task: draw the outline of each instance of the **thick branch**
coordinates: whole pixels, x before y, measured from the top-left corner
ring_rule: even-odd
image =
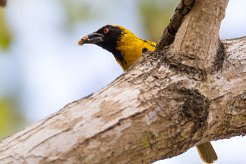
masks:
[[[165,29],[162,36],[160,41],[157,46],[157,50],[163,50],[165,46],[168,46],[172,44],[175,38],[177,32],[181,25],[183,20],[184,20],[185,15],[189,13],[189,12],[193,6],[196,0],[181,0],[181,1],[176,9],[174,14],[169,24]]]
[[[176,54],[175,58],[180,61],[184,64],[190,66],[199,68],[203,70],[213,70],[213,62],[215,59],[219,45],[219,30],[221,21],[224,17],[225,11],[228,1],[229,0],[197,0],[193,8],[185,18],[179,30],[176,35],[175,39],[172,45],[172,51]]]
[[[14,162],[19,163],[135,163],[148,163],[153,161],[178,155],[195,145],[205,142],[222,138],[227,138],[238,135],[244,135],[246,131],[246,44],[246,38],[225,41],[219,44],[218,33],[220,22],[223,17],[227,0],[197,0],[192,10],[184,19],[173,43],[170,47],[166,47],[161,51],[153,52],[146,55],[126,73],[111,84],[99,92],[65,106],[62,110],[32,126],[0,142],[0,163]],[[215,24],[209,24],[205,21],[213,22]]]
[[[135,67],[98,93],[89,96],[83,99],[73,102],[54,115],[2,141],[0,145],[0,163],[14,162],[31,163],[45,163],[50,162],[59,163],[63,162],[80,163],[148,163],[160,159],[171,157],[180,154],[195,145],[203,142],[245,134],[246,132],[246,54],[246,38],[240,38],[240,39],[224,41],[226,56],[223,69],[219,72],[208,76],[207,81],[202,82],[186,76],[186,73],[177,73],[174,68],[169,70],[170,64],[167,62],[168,54],[164,54],[160,55],[156,53],[143,58],[141,64],[133,66]],[[193,109],[192,104],[198,107]]]

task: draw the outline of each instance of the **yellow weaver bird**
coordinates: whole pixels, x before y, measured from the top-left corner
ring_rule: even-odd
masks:
[[[79,45],[88,44],[95,44],[105,49],[113,54],[116,60],[120,65],[123,69],[124,71],[126,70],[140,58],[141,58],[142,54],[142,49],[145,48],[149,50],[150,51],[154,51],[155,49],[156,43],[144,40],[139,39],[139,38],[127,29],[121,26],[117,26],[107,25],[97,30],[97,31],[85,36],[79,41]]]
[[[142,51],[145,50],[154,51],[156,47],[156,43],[138,38],[138,37],[127,29],[121,26],[113,25],[107,25],[92,33],[83,37],[78,43],[79,45],[88,44],[93,44],[97,45],[110,52],[113,54],[116,60],[120,65],[124,71],[126,70],[138,60],[142,55]],[[202,160],[207,163],[213,163],[217,158],[216,152],[214,150],[210,142],[208,142],[196,146],[197,149]]]

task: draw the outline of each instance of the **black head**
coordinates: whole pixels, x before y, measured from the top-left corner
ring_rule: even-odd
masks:
[[[120,38],[122,34],[123,31],[117,26],[109,25],[105,25],[107,26],[104,26],[98,30],[97,31],[85,36],[79,41],[79,45],[88,44],[95,44],[113,53],[113,52],[116,48],[117,44],[117,42]]]
[[[119,41],[124,33],[122,27],[119,26],[107,25],[105,26],[104,26],[95,32],[92,33],[83,37],[78,43],[79,45],[88,44],[94,44],[99,46],[112,53],[114,56],[120,63],[123,67],[126,66],[127,63],[124,58],[120,51],[117,48],[117,41]]]

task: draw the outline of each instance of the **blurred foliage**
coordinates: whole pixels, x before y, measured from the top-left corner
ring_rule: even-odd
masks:
[[[73,27],[72,26],[75,24],[79,22],[81,22],[85,20],[87,20],[92,17],[91,16],[93,12],[92,11],[92,6],[91,4],[92,2],[80,0],[59,0],[59,1],[64,8],[65,12],[66,18],[65,24],[67,28]]]
[[[6,7],[7,0],[0,0],[0,6],[4,7],[5,5]]]
[[[153,41],[159,41],[160,38],[163,32],[165,27],[168,25],[169,21],[170,20],[179,1],[180,0],[164,0],[166,1],[160,0],[138,0],[138,7],[140,14],[141,20],[143,24],[143,26],[148,38]]]
[[[8,135],[13,133],[24,126],[25,120],[19,112],[17,112],[17,108],[15,104],[17,104],[11,99],[6,99],[8,98],[4,99],[0,99],[0,140]]]
[[[8,48],[9,48],[10,44],[12,40],[12,36],[7,24],[5,19],[4,10],[3,8],[0,8],[0,26],[1,24],[0,29],[0,49],[5,50]]]

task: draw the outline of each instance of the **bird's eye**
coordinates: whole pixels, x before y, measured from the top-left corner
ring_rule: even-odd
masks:
[[[108,29],[107,27],[103,29],[103,31],[105,34],[109,32],[109,27]]]

